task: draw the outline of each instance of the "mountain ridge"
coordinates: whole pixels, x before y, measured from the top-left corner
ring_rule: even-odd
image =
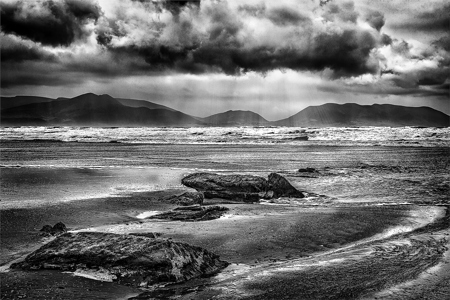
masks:
[[[408,126],[437,127],[448,127],[450,123],[450,116],[444,113],[429,107],[412,107],[389,104],[382,104],[362,105],[354,103],[339,104],[329,103],[316,106],[310,106],[287,118],[276,121],[269,121],[253,111],[231,110],[202,118],[189,115],[166,106],[143,100],[116,98],[106,94],[98,95],[91,93],[87,93],[71,98],[61,97],[57,99],[29,96],[1,97],[1,126],[39,125],[37,126],[53,125],[123,126],[268,126],[307,127],[330,127],[389,126],[393,127]]]
[[[271,123],[276,126],[315,127],[346,127],[369,126],[413,126],[436,127],[449,127],[449,116],[441,112],[429,107],[412,107],[389,104],[381,104],[363,105],[352,103],[340,104],[332,103],[329,103],[317,106],[310,106],[290,117],[277,121]]]
[[[51,125],[79,125],[102,126],[112,126],[116,125],[123,126],[194,126],[203,125],[203,123],[192,117],[179,111],[164,109],[150,109],[146,107],[129,107],[122,104],[116,99],[108,95],[99,95],[89,93],[68,99],[61,99],[49,102],[32,103],[1,110],[1,119],[2,125],[6,124],[17,125],[23,122],[29,125],[36,123],[41,126],[44,124]]]
[[[215,114],[204,118],[198,118],[211,126],[256,126],[268,125],[270,122],[258,114],[254,112],[250,111],[236,110],[229,110],[222,113]]]

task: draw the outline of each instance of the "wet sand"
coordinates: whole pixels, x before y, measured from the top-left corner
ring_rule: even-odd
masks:
[[[3,237],[6,246],[2,258],[4,263],[23,256],[45,241],[38,233],[43,224],[52,224],[63,220],[70,230],[89,231],[99,231],[121,233],[134,233],[157,232],[162,233],[162,238],[170,238],[203,247],[217,254],[234,265],[217,277],[228,276],[230,272],[246,270],[247,275],[255,276],[259,273],[279,268],[279,263],[291,268],[297,260],[318,258],[321,254],[325,255],[324,261],[329,261],[325,254],[356,244],[371,238],[400,233],[433,222],[443,211],[432,208],[420,207],[421,214],[417,214],[417,207],[407,206],[362,206],[324,207],[248,204],[221,204],[231,209],[227,215],[219,219],[202,222],[182,222],[141,219],[137,217],[148,211],[165,211],[175,206],[163,200],[171,195],[182,193],[181,189],[155,192],[137,193],[130,197],[105,198],[66,202],[43,208],[18,209],[2,211],[2,234],[8,231],[12,234]],[[143,291],[108,283],[78,277],[53,271],[26,272],[15,270],[0,273],[2,284],[1,299],[17,299],[20,294],[32,299],[83,299],[85,294],[92,299],[126,299],[137,295]],[[232,297],[238,296],[233,292],[220,290],[227,286],[237,286],[233,280],[241,281],[242,277],[235,278],[232,276],[223,282],[214,282],[215,278],[197,283],[201,286],[211,284],[212,288],[190,295],[196,299],[208,299],[211,293],[225,297]],[[276,278],[287,286],[296,276]],[[218,200],[207,200],[204,205],[217,204]],[[279,273],[275,272],[269,276],[270,280],[278,277]],[[198,288],[193,280],[187,286],[194,285],[194,290]],[[272,299],[269,292],[263,299]],[[245,278],[246,286],[253,282]],[[247,287],[240,287],[237,291],[245,291]],[[147,299],[144,293],[140,298]],[[340,265],[339,270],[345,271]]]
[[[10,203],[0,211],[2,248],[1,261],[1,299],[129,299],[167,299],[172,296],[181,299],[236,299],[351,299],[360,297],[394,299],[442,299],[448,289],[448,223],[430,229],[426,225],[438,221],[447,208],[435,204],[448,202],[448,149],[425,149],[322,147],[223,146],[119,145],[88,145],[80,143],[53,145],[48,143],[29,155],[10,147],[8,164],[23,164],[18,172],[40,178],[45,168],[63,168],[46,177],[55,183],[24,191],[28,183],[13,189],[29,196],[49,188],[44,204],[16,206]],[[139,290],[53,271],[26,272],[15,270],[5,271],[9,262],[22,258],[47,240],[38,234],[43,225],[65,222],[69,230],[93,230],[122,233],[160,232],[165,237],[203,247],[218,254],[233,265],[214,277],[197,279],[184,284],[162,287],[153,292]],[[186,190],[178,184],[183,173],[199,171],[195,169],[263,175],[280,170],[297,188],[329,196],[324,202],[302,201],[286,205],[239,204],[208,199],[205,205],[220,204],[231,209],[225,217],[210,221],[189,223],[142,219],[137,217],[148,212],[165,211],[175,207],[163,199]],[[309,166],[318,168],[321,177],[300,177],[295,168]],[[77,182],[68,199],[50,192],[56,187],[61,191]],[[80,175],[84,176],[78,181],[59,182]],[[129,193],[146,185],[150,191]],[[155,191],[154,181],[158,183],[164,191]],[[155,171],[155,178],[143,176]],[[188,169],[168,171],[168,167]],[[108,197],[115,186],[114,197]],[[428,229],[421,232],[418,228],[423,226]],[[154,169],[146,173],[146,167]]]

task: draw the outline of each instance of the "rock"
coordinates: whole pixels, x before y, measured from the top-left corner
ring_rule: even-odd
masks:
[[[300,168],[298,171],[298,172],[303,173],[315,173],[318,171],[314,168],[306,167],[308,168]]]
[[[45,225],[40,231],[47,234],[54,235],[58,235],[68,231],[64,223],[60,222],[59,222],[52,227],[51,225]]]
[[[293,140],[305,141],[309,140],[309,137],[305,135],[303,136],[294,137]]]
[[[67,229],[64,223],[60,222],[58,222],[58,223],[54,225],[52,229],[55,234],[58,234],[62,233],[67,232]]]
[[[276,197],[293,197],[304,198],[303,192],[297,190],[283,177],[275,173],[269,174],[269,181],[259,176],[245,175],[222,175],[210,173],[195,173],[189,175],[182,179],[182,184],[204,193],[205,198],[219,198],[249,202],[258,202],[261,198],[270,199]]]
[[[307,131],[303,129],[301,130],[296,130],[287,132],[287,134],[297,134],[304,133]]]
[[[261,177],[249,175],[221,175],[210,173],[195,173],[187,176],[182,179],[182,184],[195,189],[198,191],[203,192],[205,198],[219,198],[249,202],[255,202],[265,195],[268,185],[267,180]]]
[[[149,238],[140,236],[93,232],[80,232],[63,234],[26,257],[23,262],[13,264],[11,268],[20,268],[26,270],[53,269],[67,271],[81,271],[101,274],[118,283],[140,287],[145,287],[164,282],[182,282],[197,277],[214,274],[226,267],[228,263],[220,260],[218,256],[204,249],[183,243],[162,239]]]
[[[179,205],[185,206],[189,206],[197,204],[202,205],[203,203],[204,197],[203,193],[199,192],[186,192],[182,194],[170,197],[168,200],[172,203]]]
[[[163,219],[183,221],[204,221],[216,219],[221,217],[225,212],[229,210],[228,208],[219,206],[209,206],[205,207],[197,206],[191,206],[187,207],[178,207],[171,211],[163,213],[149,217],[149,219]]]
[[[44,225],[42,229],[40,231],[42,232],[51,234],[53,230],[52,226],[50,225]]]
[[[304,194],[292,186],[285,178],[280,175],[276,173],[271,173],[268,177],[269,187],[270,185],[270,190],[274,193],[272,197],[272,198],[285,197],[303,198]]]
[[[149,238],[158,238],[163,235],[161,234],[163,233],[155,232],[138,232],[136,233],[128,233],[131,235],[137,236],[141,236]]]

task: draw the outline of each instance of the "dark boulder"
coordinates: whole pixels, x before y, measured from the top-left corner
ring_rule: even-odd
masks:
[[[269,174],[268,179],[269,187],[270,191],[273,191],[273,195],[272,198],[285,197],[303,198],[304,194],[300,191],[299,191],[290,184],[285,178],[280,175],[276,173],[273,173]]]
[[[314,168],[307,167],[305,168],[300,168],[298,171],[298,172],[303,173],[315,173],[318,171]]]
[[[294,137],[293,140],[304,141],[310,140],[309,139],[309,137],[305,135],[303,136]]]
[[[208,173],[195,173],[189,175],[182,179],[182,184],[195,189],[204,194],[205,198],[219,198],[249,202],[258,202],[261,198],[270,199],[276,197],[293,197],[304,198],[303,193],[297,190],[283,177],[275,173],[269,174],[269,180],[258,176],[246,175],[223,175]]]
[[[52,226],[50,225],[44,225],[40,231],[44,233],[46,233],[51,234],[53,230]]]
[[[171,211],[163,213],[149,217],[149,219],[162,219],[182,221],[204,221],[211,220],[219,218],[229,210],[228,208],[219,206],[208,206],[204,207],[200,206],[186,206],[184,207],[178,207]]]
[[[64,223],[60,222],[57,222],[53,227],[50,225],[44,225],[42,229],[40,231],[44,233],[44,234],[57,235],[67,232],[67,229]]]
[[[58,223],[54,225],[52,229],[54,233],[58,234],[62,233],[67,232],[67,229],[64,223],[60,222],[58,222]]]
[[[168,199],[171,203],[183,206],[188,206],[195,205],[197,204],[202,205],[204,200],[204,196],[203,193],[199,192],[186,192],[180,195],[175,195],[171,197]]]
[[[266,194],[268,184],[266,179],[257,176],[247,175],[221,175],[209,173],[195,173],[187,176],[182,179],[182,184],[195,189],[200,192],[203,192],[205,198],[220,198],[234,200],[238,200],[246,202],[253,202],[257,201]]]
[[[201,276],[214,274],[226,267],[228,263],[220,260],[218,256],[204,249],[183,243],[162,239],[149,238],[140,236],[93,232],[81,232],[77,233],[67,233],[58,237],[26,257],[24,261],[13,265],[10,267],[28,270],[50,269],[68,271],[85,271],[101,273],[102,277],[106,277],[121,284],[144,287],[163,282],[181,282]]]

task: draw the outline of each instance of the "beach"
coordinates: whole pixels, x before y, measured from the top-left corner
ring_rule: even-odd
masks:
[[[448,265],[448,219],[449,159],[447,147],[292,145],[143,144],[22,141],[2,142],[2,199],[1,203],[2,247],[2,299],[17,299],[25,297],[32,299],[143,299],[175,297],[182,299],[272,299],[276,295],[284,299],[328,299],[374,297],[394,297],[388,290],[397,287],[407,300],[418,296],[419,291],[398,286],[414,280],[421,280],[422,287],[436,290],[435,299],[440,299],[449,278],[441,270]],[[53,271],[28,272],[8,269],[9,263],[19,260],[49,240],[38,232],[46,224],[52,225],[62,221],[71,232],[97,231],[123,234],[157,232],[163,238],[187,243],[204,248],[218,255],[231,265],[217,275],[150,291]],[[204,206],[221,205],[230,210],[218,219],[199,222],[166,221],[144,218],[155,213],[173,209],[175,205],[166,200],[171,196],[192,190],[180,184],[182,177],[196,172],[210,172],[222,174],[245,174],[265,177],[273,171],[280,174],[298,189],[312,194],[299,202],[281,198],[276,201],[246,204],[220,199],[205,199]],[[433,266],[436,275],[431,282],[423,274]],[[314,167],[315,173],[301,173],[298,168]]]

